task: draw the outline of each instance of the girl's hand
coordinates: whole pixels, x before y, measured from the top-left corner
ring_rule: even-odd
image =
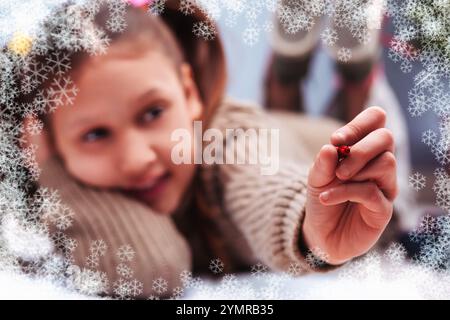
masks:
[[[362,112],[349,123],[332,134],[331,144],[324,145],[318,154],[309,172],[306,208],[302,234],[305,245],[313,251],[317,250],[323,254],[323,258],[330,264],[341,264],[368,251],[378,240],[390,220],[393,210],[393,201],[398,192],[396,177],[396,162],[394,154],[394,141],[392,133],[384,127],[386,118],[385,112],[380,107],[371,107]],[[338,163],[337,145],[351,145],[351,151],[348,157]]]

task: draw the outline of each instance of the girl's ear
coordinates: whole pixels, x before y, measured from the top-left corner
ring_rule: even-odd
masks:
[[[199,92],[196,84],[194,80],[193,75],[192,69],[190,65],[184,62],[181,66],[181,77],[187,103],[192,120],[200,120],[203,112],[203,104],[200,98]]]
[[[38,123],[39,119],[33,116],[27,116],[24,120],[24,133],[22,137],[23,142],[21,146],[23,148],[31,147],[33,144],[37,147],[35,155],[35,159],[40,168],[46,160],[52,156],[54,152],[50,138],[49,130],[45,127],[38,133],[31,129],[30,128],[34,127]]]

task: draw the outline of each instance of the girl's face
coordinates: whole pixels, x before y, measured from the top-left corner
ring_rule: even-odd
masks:
[[[171,140],[171,135],[174,130],[181,128],[186,129],[193,134],[193,121],[201,116],[202,106],[191,73],[191,69],[186,65],[182,65],[180,72],[167,56],[159,50],[148,50],[140,55],[126,53],[118,43],[110,47],[107,56],[91,57],[72,75],[79,90],[74,106],[64,106],[57,109],[52,115],[50,121],[56,151],[62,158],[68,171],[76,178],[82,182],[95,187],[117,189],[125,192],[143,201],[159,213],[171,213],[177,208],[184,193],[192,180],[195,170],[195,164],[175,165],[171,160],[171,149],[177,142]]]

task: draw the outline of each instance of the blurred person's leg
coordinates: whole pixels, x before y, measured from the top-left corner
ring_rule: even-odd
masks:
[[[373,28],[367,30],[368,40],[362,43],[348,28],[340,28],[334,21],[329,23],[330,28],[336,31],[338,39],[334,45],[325,47],[329,54],[336,62],[336,69],[339,76],[340,84],[335,98],[328,109],[327,114],[347,123],[363,110],[366,104],[377,73],[382,51],[380,43],[380,29]],[[343,50],[347,50],[348,56],[344,56]],[[380,13],[380,19],[382,18]]]
[[[269,65],[265,83],[265,106],[270,109],[280,110],[305,111],[300,83],[308,74],[311,57],[321,38],[324,25],[336,32],[337,38],[327,49],[331,56],[336,61],[337,69],[341,79],[341,86],[339,92],[330,109],[328,115],[343,121],[348,121],[362,111],[362,107],[367,100],[372,82],[374,67],[379,60],[381,51],[379,43],[379,29],[373,28],[369,30],[369,40],[363,44],[351,33],[349,25],[339,27],[341,20],[337,15],[330,19],[326,16],[314,16],[313,11],[306,14],[311,17],[311,27],[309,31],[300,28],[296,30],[296,24],[289,20],[281,21],[277,17],[272,39],[273,56]],[[382,13],[380,7],[380,12],[373,15],[367,16],[367,25],[371,24],[374,16],[381,21]],[[295,8],[298,1],[282,0],[282,6]],[[343,60],[341,56],[341,49],[348,50],[352,55]],[[292,14],[301,14],[293,9]],[[371,0],[375,3],[383,0]]]
[[[322,17],[315,17],[312,22],[312,29],[307,31],[300,28],[296,30],[296,26],[290,21],[281,22],[277,17],[272,38],[272,43],[273,53],[272,58],[269,64],[265,81],[265,90],[264,104],[267,109],[275,110],[304,111],[303,98],[300,88],[301,83],[308,73],[312,55],[319,41],[322,24]],[[288,3],[288,0],[282,0],[283,4]]]

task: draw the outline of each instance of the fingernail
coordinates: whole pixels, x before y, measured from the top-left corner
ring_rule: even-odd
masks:
[[[339,131],[335,133],[335,137],[342,142],[345,140],[344,134],[341,132]]]
[[[321,200],[326,201],[329,199],[330,195],[328,191],[324,191],[326,192],[322,192],[320,195]]]

